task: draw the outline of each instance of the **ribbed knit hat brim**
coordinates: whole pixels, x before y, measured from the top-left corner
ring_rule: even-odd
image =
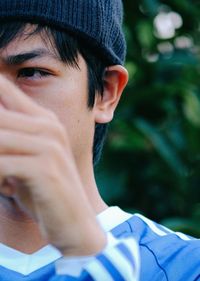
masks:
[[[126,45],[122,29],[123,10],[121,0],[0,0],[0,21],[17,20],[23,20],[29,22],[41,23],[64,29],[83,39],[109,64],[123,64],[125,59]]]

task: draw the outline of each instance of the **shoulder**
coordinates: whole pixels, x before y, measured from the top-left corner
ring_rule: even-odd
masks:
[[[137,240],[140,248],[141,262],[141,280],[168,280],[172,281],[185,280],[190,281],[197,280],[198,276],[200,281],[200,240],[193,238],[182,233],[174,232],[167,228],[150,220],[143,216],[138,214],[135,214],[112,230],[112,233],[117,237],[132,235]]]

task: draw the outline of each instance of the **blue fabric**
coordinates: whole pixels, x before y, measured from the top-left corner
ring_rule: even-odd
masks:
[[[14,271],[8,269],[1,266],[0,267],[0,281],[46,281],[50,280],[51,277],[55,276],[55,270],[54,263],[52,263],[26,276],[23,275]]]
[[[136,216],[134,216],[126,222],[116,227],[112,232],[117,238],[133,235],[139,244],[141,259],[141,272],[140,281],[189,281],[200,280],[200,240],[192,238],[188,236],[189,240],[186,241],[182,239],[177,235],[158,224],[154,223],[156,228],[166,233],[167,235],[161,236],[153,230],[140,218]]]
[[[78,279],[74,277],[68,276],[59,276],[57,275],[56,277],[56,275],[51,279],[47,281],[94,281],[94,279],[86,272],[84,272]]]

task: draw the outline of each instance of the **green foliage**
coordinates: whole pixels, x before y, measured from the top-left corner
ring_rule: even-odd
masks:
[[[199,52],[200,36],[199,32],[200,2],[188,0],[172,0],[166,1],[150,0],[136,1],[124,0],[125,12],[125,29],[128,45],[128,53],[126,66],[129,72],[130,80],[111,126],[102,161],[96,172],[101,193],[108,203],[113,205],[117,204],[126,210],[139,212],[176,230],[187,232],[195,236],[200,236],[200,176],[200,69]],[[180,27],[176,27],[173,34],[167,38],[160,36],[155,28],[155,17],[160,14],[166,14],[175,11],[182,19],[182,25],[178,17]]]

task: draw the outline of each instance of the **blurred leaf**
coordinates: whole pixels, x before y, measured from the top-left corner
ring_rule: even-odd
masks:
[[[154,39],[153,35],[153,31],[152,24],[150,22],[146,21],[140,21],[139,23],[138,21],[137,28],[138,38],[141,45],[145,48],[150,49],[152,46],[155,39]]]
[[[141,5],[142,5],[144,11],[149,14],[153,16],[155,16],[157,13],[160,5],[160,1],[156,0],[143,0]]]
[[[125,122],[118,120],[119,121],[115,122],[115,126],[119,129],[115,132],[110,133],[109,138],[109,144],[113,149],[120,150],[138,150],[142,149],[143,150],[147,143],[145,139],[143,137],[139,132],[135,130],[127,124]]]
[[[174,231],[182,232],[188,234],[192,235],[195,237],[200,238],[200,225],[199,221],[195,220],[188,219],[186,218],[182,218],[174,217],[172,218],[168,218],[164,220],[161,221],[162,224]]]
[[[185,99],[184,108],[184,112],[188,120],[194,125],[198,127],[200,127],[200,101],[196,94],[194,92],[190,92],[186,95]]]
[[[105,171],[103,171],[96,173],[96,177],[99,184],[99,191],[101,195],[106,201],[119,199],[123,194],[123,191],[125,176],[123,173],[117,175],[112,173],[109,173],[104,170]]]
[[[141,130],[146,137],[151,143],[161,156],[168,164],[172,169],[174,173],[179,173],[177,174],[181,175],[185,174],[185,168],[183,164],[179,158],[177,153],[176,152],[173,148],[167,141],[162,134],[151,125],[144,120],[140,119],[136,119],[134,123],[135,123],[136,127]]]
[[[137,65],[132,62],[127,62],[126,65],[125,65],[128,71],[129,75],[129,83],[134,80],[134,77],[137,71]]]

